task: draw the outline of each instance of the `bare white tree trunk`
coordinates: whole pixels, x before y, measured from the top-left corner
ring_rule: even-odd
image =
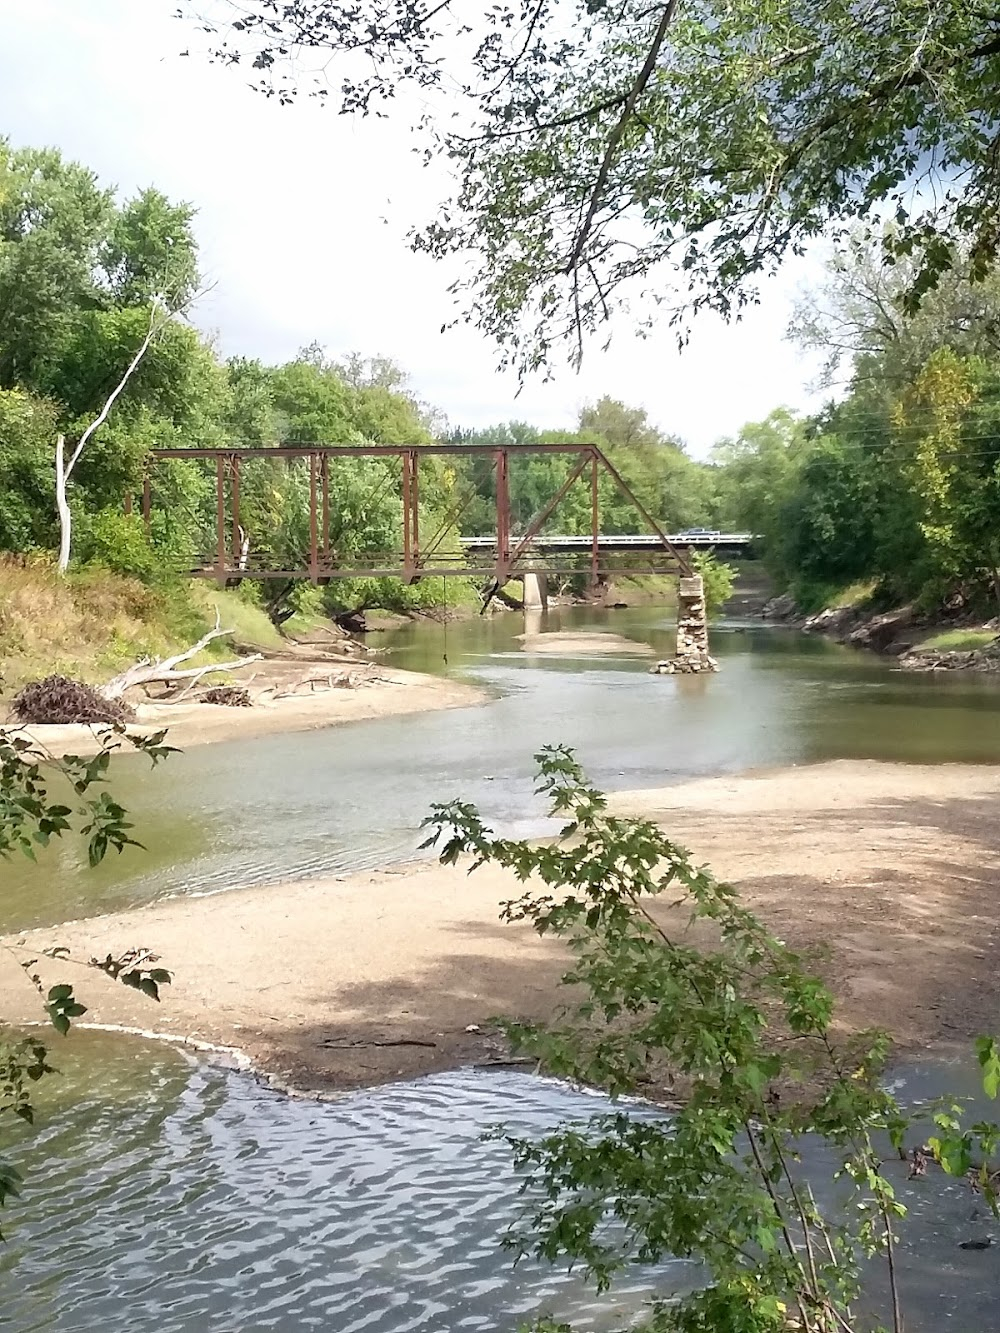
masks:
[[[149,328],[139,348],[118,382],[108,396],[101,410],[80,437],[67,463],[65,459],[65,437],[59,434],[56,448],[56,498],[60,527],[59,573],[63,573],[67,570],[71,552],[72,525],[66,490],[72,473],[90,438],[106,421],[114,404],[139,366],[159,332],[189,301],[173,310],[160,298],[155,298],[152,305]]]
[[[56,503],[60,527],[60,539],[58,563],[59,573],[66,573],[70,557],[72,532],[72,517],[67,498],[66,489],[67,471],[65,461],[65,436],[60,433],[57,438],[56,447]]]
[[[98,689],[105,698],[118,699],[131,687],[156,683],[174,683],[187,680],[195,683],[207,674],[239,670],[262,659],[263,655],[258,653],[230,661],[183,669],[177,669],[218,638],[230,636],[235,631],[220,629],[220,617],[217,609],[215,626],[193,645],[181,652],[165,659],[143,659]]]

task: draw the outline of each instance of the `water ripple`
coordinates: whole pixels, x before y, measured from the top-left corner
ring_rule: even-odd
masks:
[[[517,1185],[504,1144],[482,1142],[483,1131],[502,1120],[515,1133],[540,1134],[567,1117],[587,1118],[595,1100],[520,1074],[455,1073],[351,1096],[334,1104],[301,1103],[264,1091],[243,1076],[156,1053],[155,1061],[172,1065],[172,1077],[154,1077],[152,1089],[137,1095],[124,1064],[103,1079],[103,1096],[77,1104],[69,1121],[50,1120],[26,1150],[29,1188],[9,1227],[11,1243],[0,1260],[1,1327],[60,1331],[125,1326],[132,1332],[320,1328],[346,1333],[444,1333],[453,1330],[509,1330],[541,1308],[595,1333],[630,1321],[648,1298],[650,1273],[601,1301],[566,1271],[525,1263],[514,1269],[498,1240],[518,1212]],[[685,1265],[671,1265],[661,1275],[672,1283],[683,1277]]]

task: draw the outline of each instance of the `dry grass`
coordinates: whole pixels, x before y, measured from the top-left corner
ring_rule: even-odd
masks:
[[[0,558],[0,654],[8,687],[52,671],[97,680],[120,661],[124,662],[143,651],[153,651],[165,641],[163,633],[150,633],[156,610],[156,597],[140,582],[93,569],[61,579],[50,561]]]
[[[21,684],[55,673],[90,682],[100,683],[144,655],[161,656],[191,644],[213,623],[217,606],[223,626],[235,629],[234,639],[220,641],[204,659],[232,654],[233,644],[264,650],[280,647],[283,641],[264,613],[230,592],[183,584],[158,589],[99,568],[87,568],[60,578],[51,560],[0,556],[0,664],[5,692],[12,695]]]

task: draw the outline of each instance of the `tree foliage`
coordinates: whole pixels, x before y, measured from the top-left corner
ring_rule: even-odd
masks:
[[[147,755],[154,765],[173,751],[164,744],[165,732],[146,737],[127,734],[121,725],[104,729],[97,754],[52,760],[16,729],[0,728],[0,860],[21,854],[34,861],[37,848],[47,846],[54,837],[78,836],[86,847],[91,868],[101,863],[109,851],[137,845],[127,813],[106,788],[112,754],[124,741]],[[46,1045],[38,1036],[20,1037],[7,1030],[0,1034],[0,1119],[11,1116],[33,1123],[32,1088],[41,1078],[54,1072]],[[74,961],[66,948],[56,945],[44,949],[45,956],[62,964],[95,969],[155,1000],[171,975],[148,950],[133,949],[120,956]],[[22,948],[5,945],[25,974],[26,983],[38,991],[43,1011],[59,1035],[67,1036],[73,1021],[88,1012],[71,983],[44,986],[37,970],[39,960]],[[20,1193],[21,1176],[9,1161],[0,1157],[0,1208]]]
[[[929,609],[956,595],[967,603],[1000,602],[1000,374],[998,270],[992,269],[973,284],[967,259],[914,313],[906,305],[911,273],[879,262],[871,250],[855,243],[830,259],[827,279],[819,291],[802,300],[792,326],[793,338],[828,351],[830,369],[846,359],[850,375],[846,395],[809,421],[782,410],[744,429],[736,440],[721,442],[714,452],[720,513],[762,534],[766,556],[779,581],[793,587],[809,610],[852,581],[874,582],[891,599],[919,598]]]
[[[705,1279],[689,1296],[659,1289],[654,1272],[648,1314],[635,1328],[651,1333],[835,1333],[903,1327],[893,1259],[907,1216],[891,1179],[912,1138],[911,1169],[919,1176],[932,1158],[948,1174],[961,1177],[974,1166],[975,1184],[996,1213],[994,1162],[1000,1130],[991,1123],[966,1124],[964,1109],[950,1101],[904,1110],[881,1080],[890,1044],[878,1031],[844,1037],[836,1024],[834,998],[805,964],[741,905],[738,896],[649,821],[614,817],[565,747],[548,747],[537,756],[540,791],[563,826],[560,840],[543,846],[496,836],[466,802],[435,806],[426,823],[446,865],[468,857],[470,872],[487,863],[509,869],[526,889],[502,908],[503,919],[561,939],[571,951],[565,1011],[548,1025],[504,1024],[515,1045],[553,1074],[605,1089],[614,1097],[645,1092],[651,1079],[673,1080],[680,1100],[669,1116],[635,1116],[621,1108],[535,1139],[511,1139],[515,1161],[525,1177],[525,1218],[506,1241],[515,1254],[575,1263],[600,1290],[610,1287],[623,1270],[679,1257],[697,1262]],[[881,1314],[869,1289],[864,1314],[857,1305],[869,1260],[878,1255],[889,1268]],[[1000,1089],[1000,1051],[992,1038],[976,1044],[985,1090],[994,1099]],[[833,1181],[807,1177],[799,1161],[809,1139],[828,1148]],[[918,1116],[931,1117],[935,1131],[923,1151]],[[552,1323],[542,1319],[537,1333],[553,1333]]]
[[[583,337],[629,297],[648,298],[684,331],[689,314],[705,307],[732,317],[754,298],[760,280],[821,233],[890,215],[895,225],[887,253],[914,262],[907,300],[915,305],[952,265],[957,242],[968,247],[974,276],[981,277],[998,253],[996,127],[1000,106],[1000,21],[992,10],[957,0],[856,4],[848,0],[629,0],[573,0],[504,0],[473,15],[446,0],[363,0],[344,6],[316,0],[231,0],[214,21],[201,20],[213,59],[252,70],[253,85],[284,103],[304,89],[348,112],[390,114],[407,84],[418,89],[428,154],[443,153],[459,178],[455,196],[414,241],[435,256],[473,256],[463,287],[466,316],[495,337],[511,362],[537,368],[567,339],[579,357]]]

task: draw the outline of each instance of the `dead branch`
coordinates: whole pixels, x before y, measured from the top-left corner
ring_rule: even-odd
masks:
[[[180,681],[191,681],[190,685],[170,702],[177,702],[206,674],[239,670],[263,659],[263,654],[257,653],[235,660],[179,670],[180,664],[188,661],[217,638],[229,636],[234,630],[221,628],[219,613],[217,609],[215,627],[204,635],[194,645],[166,659],[142,659],[100,688],[101,695],[108,699],[118,699],[131,687],[160,683],[170,684]]]

